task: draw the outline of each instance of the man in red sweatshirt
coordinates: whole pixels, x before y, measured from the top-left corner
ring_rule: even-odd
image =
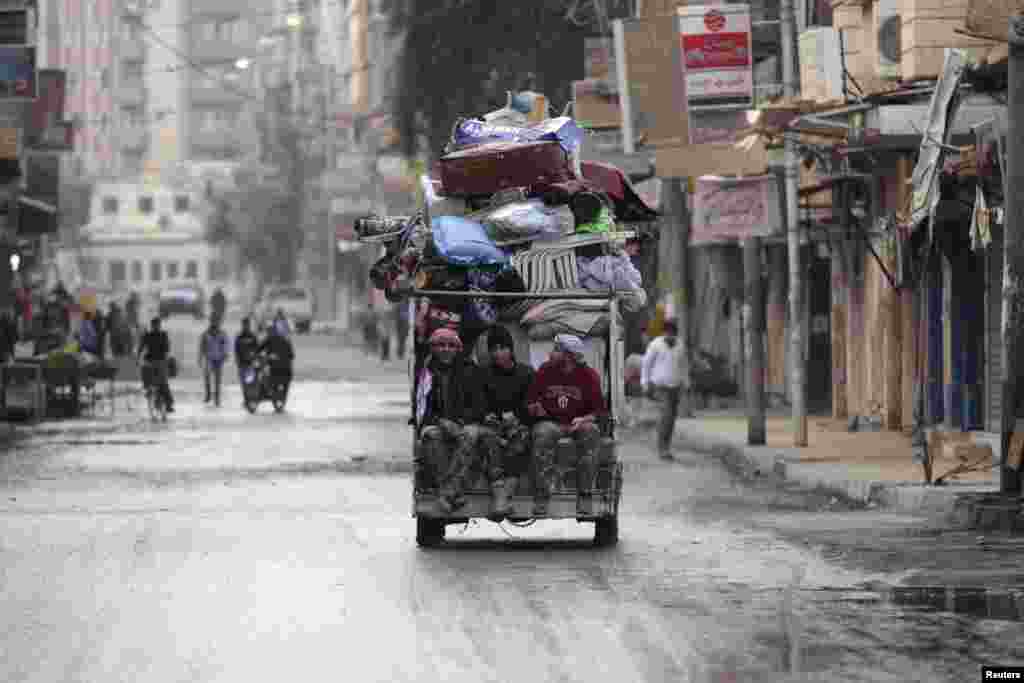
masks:
[[[577,515],[591,514],[591,495],[594,485],[596,455],[600,444],[600,431],[596,420],[605,410],[598,373],[584,363],[582,340],[575,336],[563,334],[555,336],[555,343],[549,359],[538,371],[527,395],[528,408],[531,415],[538,420],[533,429],[534,456],[538,472],[534,500],[534,514],[539,517],[546,514],[551,492],[559,477],[556,461],[556,449],[559,439],[570,438],[575,442],[578,499]]]

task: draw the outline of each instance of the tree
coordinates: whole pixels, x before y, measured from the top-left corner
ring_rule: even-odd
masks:
[[[405,45],[399,60],[394,113],[401,137],[403,154],[409,158],[420,157],[420,140],[426,139],[431,159],[440,154],[458,117],[478,115],[505,105],[505,91],[529,89],[544,93],[558,113],[571,98],[571,81],[583,78],[584,56],[583,41],[589,30],[566,17],[573,3],[566,0],[535,0],[530,3],[512,3],[493,0],[466,3],[459,0],[406,0],[394,4],[391,30],[405,34]],[[625,11],[627,3],[609,3]]]

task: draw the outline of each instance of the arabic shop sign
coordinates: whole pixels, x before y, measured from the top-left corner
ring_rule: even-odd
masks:
[[[782,209],[778,175],[769,174],[742,178],[727,178],[715,176],[703,176],[696,178],[691,229],[691,244],[697,245],[729,243],[752,237],[770,237],[780,234],[782,227]]]

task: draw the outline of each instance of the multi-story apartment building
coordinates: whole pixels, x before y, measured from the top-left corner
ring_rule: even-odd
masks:
[[[104,176],[118,173],[119,153],[116,133],[118,124],[117,85],[118,0],[41,0],[39,4],[39,28],[37,60],[40,67],[64,69],[67,73],[65,110],[67,118],[76,122],[75,150],[69,157],[70,170],[77,175]]]
[[[240,0],[40,0],[40,65],[67,70],[67,114],[78,124],[71,167],[72,174],[100,179],[139,177],[144,174],[171,177],[184,161],[241,161],[258,142],[241,117],[245,101],[259,98],[259,69],[248,68],[259,52],[272,18],[267,11]]]
[[[209,289],[226,278],[226,266],[220,250],[205,239],[204,209],[201,194],[174,187],[126,182],[99,183],[92,199],[91,221],[82,228],[82,243],[79,260],[84,284],[120,297],[132,290],[152,295],[169,286],[193,284]]]

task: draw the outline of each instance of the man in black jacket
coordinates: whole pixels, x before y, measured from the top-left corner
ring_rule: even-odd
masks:
[[[430,355],[417,380],[416,409],[420,447],[417,451],[417,468],[421,482],[429,470],[438,486],[440,506],[445,513],[462,508],[465,504],[464,492],[471,472],[479,463],[479,446],[483,430],[481,424],[483,403],[478,367],[462,358],[463,345],[457,333],[446,327],[435,331],[430,338]]]
[[[529,365],[517,362],[515,355],[513,338],[506,328],[497,325],[488,331],[487,344],[492,364],[481,373],[485,402],[485,431],[482,445],[486,454],[489,478],[492,489],[492,511],[490,518],[494,521],[500,521],[512,512],[510,501],[516,490],[520,478],[526,474],[530,462],[529,439],[533,420],[528,412],[526,397],[535,373]]]

